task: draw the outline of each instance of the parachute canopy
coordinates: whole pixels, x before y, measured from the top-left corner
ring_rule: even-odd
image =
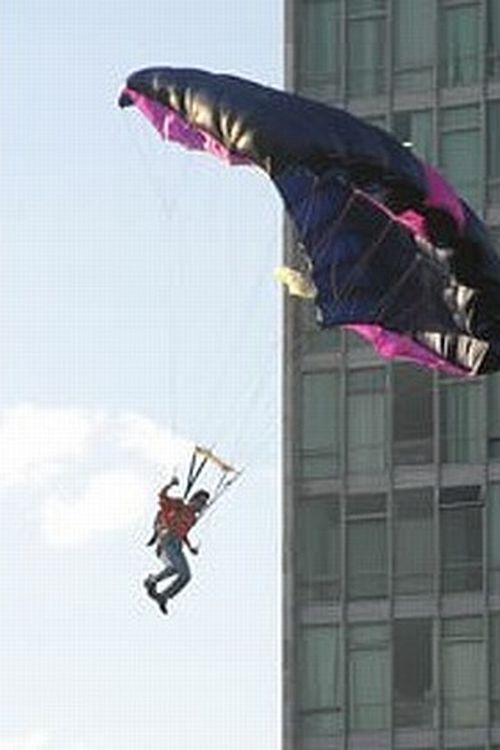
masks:
[[[244,79],[197,70],[162,67],[136,71],[128,79],[120,98],[120,106],[136,105],[163,137],[189,148],[210,152],[230,164],[254,165],[266,171],[281,194],[309,259],[319,322],[323,327],[346,326],[368,339],[382,356],[403,358],[453,374],[476,375],[500,369],[500,262],[483,223],[434,168],[423,162],[389,134],[341,110],[293,94],[272,89]]]

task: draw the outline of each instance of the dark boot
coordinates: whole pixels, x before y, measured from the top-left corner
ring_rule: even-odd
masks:
[[[156,589],[156,579],[151,574],[144,580],[143,584],[149,596],[157,601],[159,595]]]

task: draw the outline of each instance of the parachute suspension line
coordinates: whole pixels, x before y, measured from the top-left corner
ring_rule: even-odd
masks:
[[[251,273],[247,283],[244,287],[242,304],[238,304],[235,314],[229,317],[230,328],[225,337],[228,353],[218,359],[221,376],[235,365],[234,352],[243,341],[247,341],[242,353],[251,359],[247,368],[239,365],[228,391],[225,395],[225,407],[223,411],[219,410],[211,426],[211,433],[217,436],[218,441],[233,452],[237,449],[238,455],[254,440],[255,430],[249,429],[249,420],[263,411],[262,402],[268,391],[266,384],[268,380],[269,364],[276,352],[276,325],[267,325],[263,315],[267,308],[268,286],[274,289],[269,274],[268,258],[271,251],[276,249],[277,241],[274,237],[276,229],[265,231],[266,238],[263,247],[259,252],[262,261],[251,266]],[[263,319],[262,326],[257,327],[256,310]],[[266,336],[257,333],[263,327],[266,332]],[[252,320],[252,326],[248,326],[248,320]],[[245,456],[242,461],[248,465]],[[227,414],[232,415],[228,421]]]
[[[197,463],[198,451],[198,446],[195,446],[192,455],[187,477],[184,497],[186,499],[206,466],[208,459],[208,455],[203,455],[202,460]]]
[[[264,242],[266,263],[258,266],[253,276],[245,286],[243,299],[238,305],[235,317],[231,316],[231,328],[229,336],[226,337],[228,356],[218,360],[225,372],[233,359],[234,352],[245,337],[245,326],[250,318],[255,323],[255,310],[264,310],[266,299],[266,286],[269,281],[269,268],[267,258],[267,249],[274,245],[274,241],[269,238]],[[215,423],[216,427],[224,425],[226,421],[226,414],[236,415],[238,423],[242,417],[241,413],[241,390],[230,397],[232,398],[229,404],[226,400],[225,414],[221,412]],[[259,350],[262,337],[258,336]],[[215,434],[219,434],[217,428]]]
[[[243,469],[238,471],[234,470],[231,474],[227,472],[221,475],[221,476],[213,491],[210,503],[209,501],[209,506],[213,505],[225,491],[229,489],[241,476],[244,470]]]
[[[330,240],[334,238],[340,228],[342,223],[349,213],[356,200],[356,195],[354,191],[349,194],[349,196],[341,210],[339,215],[335,217],[334,221],[326,227],[322,235],[317,241],[317,245],[321,246],[326,240]]]
[[[356,285],[356,277],[360,270],[365,268],[381,244],[393,228],[395,223],[393,219],[387,216],[387,221],[382,230],[375,240],[369,245],[358,262],[353,268],[348,277],[342,289],[334,292],[338,303],[341,304],[350,297]]]
[[[176,188],[186,180],[187,164],[178,172],[173,184],[172,179],[173,170],[168,170],[169,192],[165,191],[162,179],[152,167],[153,161],[148,156],[148,152],[143,146],[143,142],[138,136],[126,117],[125,119],[129,140],[137,156],[143,177],[153,201],[156,205],[160,219],[165,225],[167,230],[163,233],[167,238],[170,233],[169,224],[175,213],[179,200],[180,191]],[[162,362],[161,371],[162,380],[167,383],[166,418],[173,433],[177,435],[177,406],[178,402],[177,393],[178,388],[174,346],[174,338],[167,330],[154,349],[158,355],[158,360]],[[155,276],[156,292],[159,288],[162,280],[167,280],[172,289],[181,287],[178,263],[169,263],[160,279]],[[179,316],[171,295],[165,295],[162,288],[163,299],[168,299],[168,311],[162,310],[166,318],[172,322],[171,329],[176,329]],[[163,257],[168,260],[170,253],[164,252]]]
[[[212,505],[219,496],[241,475],[242,471],[235,468],[215,455],[212,448],[208,449],[195,444],[192,455],[187,478],[187,482],[184,497],[186,499],[191,491],[206,468],[209,462],[214,465],[220,474],[215,485],[211,490],[211,498],[208,505]]]
[[[270,379],[269,374],[270,369],[274,372],[278,348],[277,333],[274,325],[267,330],[267,342],[262,341],[258,358],[255,362],[254,368],[254,374],[244,391],[240,393],[234,412],[227,410],[237,416],[232,423],[232,430],[231,445],[237,447],[240,458],[247,466],[253,463],[250,459],[248,453],[255,453],[255,442],[261,443],[262,433],[262,421],[270,416],[275,423],[274,411],[273,407],[276,399],[275,378]]]
[[[342,289],[334,291],[337,304],[341,304],[349,298],[356,285],[356,277],[360,270],[366,267],[381,244],[396,224],[396,219],[388,215],[386,223],[377,237],[367,248],[360,259],[352,269]],[[357,188],[353,188],[341,211],[331,226],[327,228],[316,244],[321,246],[326,240],[333,241],[342,224],[355,204],[364,201],[373,203],[369,196]],[[377,320],[381,317],[387,306],[386,301],[394,297],[394,293],[404,282],[414,269],[417,258],[403,274],[396,287],[389,290],[382,300],[376,315]],[[304,227],[304,234],[307,235],[308,227]],[[334,281],[332,273],[332,286]]]
[[[231,486],[235,482],[242,476],[244,469],[235,472],[234,476],[225,481],[221,487],[215,489],[208,503],[202,511],[201,513],[200,520],[208,521],[212,518],[215,511],[215,505],[217,501]]]
[[[375,312],[375,320],[377,321],[381,319],[389,304],[395,297],[397,293],[402,287],[409,276],[414,272],[416,267],[420,264],[422,260],[420,256],[416,256],[401,276],[397,282],[382,298],[378,307]],[[405,308],[409,310],[409,307]]]
[[[192,476],[195,468],[196,462],[196,450],[194,449],[191,455],[190,464],[188,470],[185,489],[183,495],[184,499],[186,499],[192,486]]]

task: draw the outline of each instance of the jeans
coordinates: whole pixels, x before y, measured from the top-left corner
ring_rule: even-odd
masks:
[[[184,553],[182,540],[172,535],[167,534],[161,543],[160,559],[165,563],[165,568],[159,574],[155,576],[156,583],[175,575],[175,580],[162,593],[163,598],[172,598],[182,590],[191,579],[191,574],[188,562]]]

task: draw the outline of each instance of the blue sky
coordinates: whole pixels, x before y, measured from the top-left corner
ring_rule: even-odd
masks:
[[[278,86],[282,85],[282,7],[262,0],[237,5],[227,0],[116,2],[109,0],[16,0],[1,9],[0,75],[5,107],[0,126],[3,149],[1,177],[0,338],[2,369],[0,396],[0,531],[2,639],[0,647],[0,750],[273,750],[279,746],[279,506],[278,494],[279,344],[279,292],[271,276],[280,256],[281,206],[268,180],[254,170],[225,167],[214,159],[163,143],[136,111],[119,111],[115,100],[127,74],[138,68],[161,64],[229,72]],[[242,480],[192,536],[201,543],[200,555],[193,563],[194,579],[164,617],[143,594],[140,582],[156,563],[146,546],[157,491],[174,467],[183,473],[192,440],[215,445],[224,457],[246,468]]]

